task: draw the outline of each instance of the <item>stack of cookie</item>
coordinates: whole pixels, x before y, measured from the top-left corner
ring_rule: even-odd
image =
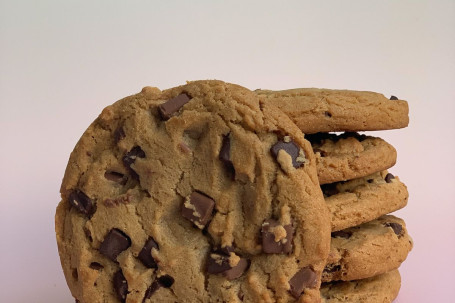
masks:
[[[126,302],[131,303],[172,302],[388,302],[395,297],[401,285],[397,269],[412,247],[403,220],[386,214],[405,206],[408,196],[405,185],[385,170],[395,163],[396,151],[381,139],[359,135],[355,131],[404,127],[407,123],[407,104],[403,101],[383,100],[378,94],[313,90],[297,90],[280,92],[262,91],[253,92],[237,85],[212,80],[193,82],[163,91],[148,86],[138,94],[125,98],[106,108],[81,137],[70,157],[61,188],[62,199],[56,212],[56,232],[60,258],[68,285],[77,302]],[[334,131],[351,131],[341,135],[326,134]]]
[[[392,95],[389,99],[378,93],[341,90],[313,89],[294,89],[285,91],[275,91],[257,90],[256,93],[288,114],[305,134],[305,138],[310,141],[316,156],[318,176],[326,202],[331,214],[331,226],[332,234],[330,254],[322,276],[323,286],[321,290],[322,296],[329,302],[365,302],[368,297],[368,302],[390,302],[397,296],[400,286],[400,276],[397,270],[412,248],[412,241],[408,234],[403,220],[388,214],[406,206],[408,198],[407,188],[397,177],[386,171],[396,163],[397,153],[394,147],[382,139],[357,133],[361,131],[381,130],[401,128],[408,126],[408,103]],[[347,281],[333,285],[333,281]],[[345,132],[338,135],[333,132]]]

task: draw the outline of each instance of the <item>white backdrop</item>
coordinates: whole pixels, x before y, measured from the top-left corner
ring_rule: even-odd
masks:
[[[148,85],[166,88],[182,84],[187,80],[218,79],[236,83],[252,89],[260,88],[279,89],[298,87],[320,87],[378,91],[388,96],[392,94],[409,101],[411,123],[406,129],[374,133],[393,144],[398,149],[398,164],[390,170],[407,184],[411,195],[408,207],[396,213],[405,220],[416,245],[401,269],[403,280],[401,292],[396,302],[449,302],[452,295],[455,248],[455,200],[454,196],[455,140],[455,1],[449,1],[280,1],[68,1],[0,1],[0,194],[0,269],[1,302],[74,302],[69,293],[60,268],[54,234],[54,212],[59,199],[59,187],[69,155],[83,131],[105,106]]]

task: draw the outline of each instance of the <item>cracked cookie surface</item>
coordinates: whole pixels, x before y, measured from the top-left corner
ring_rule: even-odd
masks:
[[[401,286],[401,277],[398,270],[394,270],[389,272],[370,278],[353,281],[349,281],[328,283],[324,283],[321,289],[321,294],[324,303],[391,303],[398,295],[399,290]]]
[[[337,231],[371,221],[383,215],[389,214],[406,206],[409,195],[406,186],[398,178],[387,171],[381,171],[368,176],[347,181],[327,184],[321,186],[327,205],[331,214],[332,231]]]
[[[332,233],[331,250],[329,255],[328,262],[324,270],[322,278],[324,282],[343,280],[341,281],[347,281],[367,278],[375,276],[398,268],[405,259],[412,248],[413,244],[411,237],[408,235],[404,221],[401,219],[391,215],[387,215],[381,217],[376,220],[354,227]]]
[[[397,153],[394,147],[380,138],[363,135],[356,133],[344,133],[339,135],[323,133],[319,133],[305,136],[311,143],[316,156],[318,176],[320,184],[324,184],[349,180],[362,177],[390,168],[396,163]]]
[[[195,81],[182,86],[162,91],[152,87],[145,87],[141,93],[125,98],[106,108],[81,137],[70,157],[61,188],[62,199],[56,212],[56,230],[59,252],[66,279],[73,296],[81,303],[104,302],[319,302],[321,277],[330,247],[330,218],[318,183],[315,158],[310,145],[296,126],[282,113],[271,105],[258,100],[257,95],[242,87],[218,81]]]
[[[302,88],[279,91],[261,90],[255,91],[261,99],[271,103],[279,108],[289,116],[304,133],[309,134],[321,132],[362,131],[396,129],[406,127],[409,122],[408,112],[409,113],[408,103],[392,95],[389,99],[379,93],[364,91],[320,89],[314,88]]]

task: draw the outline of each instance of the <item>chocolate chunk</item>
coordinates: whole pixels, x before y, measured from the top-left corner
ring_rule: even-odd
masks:
[[[368,179],[367,182],[369,183],[373,183],[375,181],[372,179]]]
[[[393,174],[389,173],[385,176],[385,179],[386,183],[390,183],[393,181],[391,180],[395,178]]]
[[[332,238],[341,238],[348,239],[352,236],[352,232],[348,231],[340,230],[341,231],[332,232],[331,235]]]
[[[239,278],[247,269],[249,265],[248,261],[246,260],[247,259],[241,258],[236,266],[222,273],[228,280],[233,280]]]
[[[151,297],[161,286],[159,282],[158,281],[154,281],[146,291],[142,302],[144,303],[147,299],[151,298]]]
[[[390,100],[399,100],[396,96],[392,95],[390,98]]]
[[[126,297],[128,293],[128,286],[127,281],[124,276],[121,270],[119,270],[114,274],[113,279],[113,286],[118,299],[122,302],[126,302]]]
[[[138,180],[139,178],[138,174],[131,168],[131,165],[135,162],[137,158],[145,158],[145,152],[138,146],[134,146],[130,151],[126,153],[122,160],[124,165],[134,179]]]
[[[261,231],[262,239],[262,248],[265,253],[290,253],[292,250],[293,228],[292,225],[281,225],[278,221],[271,219],[267,219],[262,225]]]
[[[325,184],[321,185],[321,189],[323,193],[326,197],[329,197],[335,195],[339,193],[339,191],[336,185],[338,184],[336,183],[331,183],[329,184]]]
[[[124,185],[125,185],[127,181],[127,177],[123,174],[118,172],[112,171],[106,171],[104,175],[104,176],[107,180],[112,181],[119,184]]]
[[[151,297],[158,289],[162,287],[166,288],[170,288],[173,284],[175,280],[171,276],[167,275],[163,275],[165,276],[158,277],[151,285],[146,291],[142,302],[144,303],[147,299],[151,298]]]
[[[104,268],[104,266],[97,262],[91,262],[89,266],[92,269],[96,270],[100,270]]]
[[[153,248],[158,249],[158,245],[154,240],[154,239],[150,237],[145,244],[138,256],[139,259],[146,267],[151,268],[157,268],[157,264],[156,262],[152,256],[152,250]]]
[[[202,230],[211,218],[215,203],[213,199],[209,197],[204,194],[197,192],[193,192],[185,201],[182,207],[181,212],[182,216],[194,223],[198,227]]]
[[[231,140],[228,133],[228,135],[224,136],[223,137],[222,145],[221,149],[219,153],[219,158],[224,164],[226,169],[234,178],[235,174],[235,170],[232,162],[230,156],[230,146]]]
[[[241,276],[246,270],[249,264],[247,260],[243,258],[238,257],[239,259],[237,263],[234,267],[231,267],[230,260],[234,253],[229,254],[229,255],[217,253],[211,253],[208,259],[207,266],[207,272],[210,274],[221,274],[225,276],[229,280],[233,280]]]
[[[85,235],[91,243],[92,241],[93,243],[93,237],[92,239],[91,231],[87,228],[84,226],[83,229]]]
[[[174,279],[174,278],[169,275],[164,275],[158,278],[158,280],[159,284],[163,287],[166,288],[170,288],[173,284],[175,280]]]
[[[92,214],[94,210],[94,206],[92,201],[85,193],[78,189],[77,189],[70,193],[68,199],[71,205],[75,207],[78,211],[88,216]]]
[[[325,116],[330,118],[331,116],[332,118],[332,114],[329,112],[327,111],[323,114],[325,114]]]
[[[394,233],[398,236],[401,234],[402,230],[402,225],[398,223],[392,222],[388,223],[383,224],[387,227],[389,227],[393,229]]]
[[[290,140],[287,143],[284,138],[283,140],[279,141],[271,147],[271,152],[274,157],[277,158],[280,150],[284,150],[285,152],[291,156],[292,162],[293,167],[297,168],[301,167],[304,163],[305,159],[305,155],[302,153],[300,148],[294,141]]]
[[[341,265],[333,264],[329,264],[327,265],[326,265],[323,271],[325,273],[332,273],[337,272],[341,270]]]
[[[317,276],[315,272],[309,267],[305,267],[301,269],[290,279],[289,283],[290,287],[290,292],[295,298],[299,298],[300,296],[303,292],[305,288],[314,288],[317,284],[318,277]]]
[[[124,130],[122,126],[119,126],[114,132],[114,137],[115,143],[117,143],[126,137]]]
[[[181,94],[175,97],[160,105],[158,109],[162,119],[166,120],[170,118],[174,114],[184,105],[191,100],[191,98],[188,94],[184,93]]]
[[[229,262],[229,255],[222,254],[216,253],[211,253],[208,259],[207,266],[207,272],[211,274],[219,274],[224,272],[230,269],[231,268]]]
[[[125,233],[118,229],[115,228],[110,230],[110,231],[104,239],[104,240],[101,244],[99,249],[100,253],[104,255],[110,259],[115,262],[118,255],[125,250],[130,247],[131,241],[129,237]]]

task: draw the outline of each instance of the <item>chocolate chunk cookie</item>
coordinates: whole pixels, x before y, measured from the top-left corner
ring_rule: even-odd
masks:
[[[387,215],[381,217],[376,220],[354,227],[332,233],[331,251],[330,252],[327,265],[324,270],[323,277],[324,282],[340,280],[347,281],[372,277],[398,268],[403,261],[405,260],[413,245],[412,240],[407,232],[404,221],[391,215]]]
[[[318,182],[315,157],[310,144],[287,116],[270,104],[259,100],[257,94],[239,86],[218,81],[195,81],[182,86],[162,91],[152,87],[145,87],[141,93],[125,98],[106,108],[81,137],[70,157],[61,188],[62,199],[56,212],[56,230],[59,252],[66,279],[73,296],[81,303],[105,302],[319,302],[321,277],[330,248],[330,217]]]
[[[271,103],[278,107],[289,116],[304,133],[308,134],[322,132],[361,131],[396,129],[405,127],[409,124],[409,119],[408,115],[409,111],[407,102],[399,99],[394,96],[387,98],[383,95],[378,93],[363,91],[319,89],[315,88],[302,88],[279,91],[261,90],[255,91],[261,99]]]
[[[353,281],[338,282],[324,283],[321,289],[321,295],[325,303],[390,303],[397,297],[401,284],[401,278],[398,270],[394,270],[389,272],[370,278]]]
[[[318,176],[320,184],[324,184],[349,180],[356,178],[362,177],[390,168],[396,163],[397,153],[394,147],[380,138],[363,135],[356,133],[344,133],[340,135],[321,133],[309,135],[305,138],[311,142],[316,156]]]
[[[337,231],[371,221],[381,216],[405,207],[407,203],[409,194],[405,185],[396,177],[386,171],[381,171],[368,176],[343,182],[327,184],[321,186],[328,207],[331,213],[332,219],[332,231]]]

